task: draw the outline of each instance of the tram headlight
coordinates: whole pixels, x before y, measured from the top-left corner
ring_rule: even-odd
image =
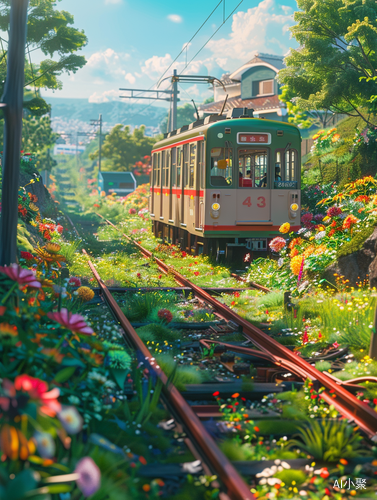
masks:
[[[298,213],[299,207],[300,206],[296,203],[292,203],[290,206],[290,217],[292,218],[296,218]]]
[[[220,204],[216,202],[211,205],[211,209],[210,214],[212,218],[218,218],[220,214]]]

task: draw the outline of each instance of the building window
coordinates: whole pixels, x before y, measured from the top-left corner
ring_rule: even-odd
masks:
[[[259,82],[259,91],[258,95],[266,95],[273,94],[274,92],[274,80],[265,80]]]

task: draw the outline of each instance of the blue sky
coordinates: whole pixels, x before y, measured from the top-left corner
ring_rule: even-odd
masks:
[[[42,95],[65,97],[87,98],[91,102],[101,102],[119,98],[119,88],[153,88],[165,70],[218,4],[220,0],[194,0],[183,2],[168,0],[62,0],[56,4],[59,10],[65,10],[74,15],[74,26],[84,30],[88,38],[88,44],[81,52],[88,61],[86,66],[73,75],[62,75],[63,91],[42,91]],[[294,24],[293,13],[297,8],[296,0],[245,0],[238,6],[241,0],[225,0],[225,19],[235,9],[234,13],[223,26],[224,7],[222,3],[173,66],[181,73],[189,61],[219,27],[219,31],[185,70],[184,74],[204,74],[219,77],[225,72],[233,71],[246,62],[257,52],[285,55],[290,47],[297,47],[297,43],[291,38],[289,27]],[[183,103],[193,98],[199,102],[212,94],[207,85],[181,84],[180,89]],[[38,62],[38,57],[35,53],[34,62]]]

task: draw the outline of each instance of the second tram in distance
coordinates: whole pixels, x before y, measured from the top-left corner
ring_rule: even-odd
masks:
[[[155,144],[152,154],[152,170],[149,206],[154,234],[171,243],[178,244],[184,249],[198,253],[225,255],[229,258],[235,257],[234,251],[239,250],[243,253],[267,252],[269,240],[279,234],[279,228],[282,223],[290,222],[293,231],[300,228],[300,190],[301,138],[299,130],[296,126],[283,122],[254,118],[251,109],[232,109],[227,115],[212,115],[170,133],[162,140]]]

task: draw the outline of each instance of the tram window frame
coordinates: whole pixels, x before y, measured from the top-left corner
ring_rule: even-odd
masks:
[[[233,148],[231,147],[220,146],[211,148],[210,153],[210,183],[211,187],[224,188],[232,188],[234,175],[233,174]],[[218,169],[215,163],[216,162],[215,158],[228,160],[228,164],[226,169]],[[221,150],[218,155],[215,156],[216,150]],[[221,175],[224,173],[226,175]]]
[[[248,146],[245,145],[237,149],[237,162],[235,162],[237,171],[238,188],[243,189],[269,189],[270,177],[270,148],[265,146],[261,144],[257,146],[259,147]],[[264,166],[263,173],[259,175],[259,179],[256,181],[256,164],[254,161],[254,165],[249,165],[250,169],[250,175],[251,176],[247,177],[247,166],[245,165],[242,166],[242,177],[240,177],[240,152],[246,150],[250,150],[256,152],[260,150],[266,152],[262,155],[266,157],[266,161]],[[264,186],[259,186],[265,174],[267,174],[266,185]],[[251,180],[251,186],[248,182],[246,185],[243,185],[243,180]],[[242,185],[239,184],[242,178]],[[260,167],[264,165],[257,165]]]
[[[199,170],[199,187],[201,190],[205,189],[205,155],[204,142],[203,140],[198,142],[198,152],[199,156],[198,160],[199,162],[198,166]]]
[[[160,186],[160,165],[161,157],[160,152],[157,153],[156,176],[156,181],[155,185],[156,187]]]
[[[183,186],[187,188],[188,188],[189,182],[189,160],[190,162],[189,153],[190,149],[189,148],[189,144],[184,144],[183,147]]]
[[[182,147],[178,147],[177,150],[177,164],[176,168],[177,176],[176,175],[177,181],[177,187],[182,187],[182,173],[183,153],[183,149]]]
[[[165,164],[164,183],[164,187],[168,188],[169,186],[170,177],[169,173],[170,171],[171,151],[172,150],[168,149],[166,150],[165,159]]]
[[[164,149],[161,153],[161,187],[165,185],[164,181],[165,179],[165,167],[166,153]]]
[[[153,153],[152,156],[152,169],[150,175],[150,185],[153,186],[155,185],[155,167],[156,157],[156,153]]]
[[[171,176],[172,186],[176,187],[176,181],[177,177],[176,173],[177,161],[177,148],[175,147],[171,149]]]
[[[287,150],[283,149],[277,149],[275,152],[275,168],[279,165],[280,171],[281,182],[297,182],[298,174],[298,152],[296,148],[291,148]],[[292,175],[291,160],[293,156],[293,177]],[[287,163],[287,154],[289,159],[288,166]],[[274,170],[274,178],[275,176],[275,169]]]
[[[188,177],[188,186],[191,190],[192,189],[194,188],[195,178],[195,169],[197,157],[197,143],[195,142],[190,144],[189,153]]]

